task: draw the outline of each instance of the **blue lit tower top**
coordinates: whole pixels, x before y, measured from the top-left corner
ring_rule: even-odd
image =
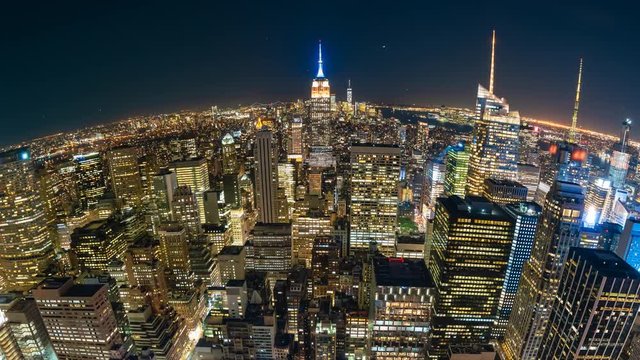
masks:
[[[317,73],[316,78],[324,78],[323,66],[322,55],[322,44],[320,40],[319,43],[318,53],[319,55],[318,58],[318,69]]]

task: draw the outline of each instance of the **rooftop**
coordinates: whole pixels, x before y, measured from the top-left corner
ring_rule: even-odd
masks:
[[[238,255],[242,252],[244,248],[243,246],[233,245],[227,245],[229,246],[224,246],[218,255]]]
[[[629,278],[640,281],[640,273],[630,265],[614,253],[607,250],[574,247],[570,249],[569,257],[580,257],[586,261],[602,275],[608,277]]]
[[[435,286],[431,276],[423,260],[399,258],[377,257],[374,261],[376,284],[380,286],[395,286],[416,287],[427,288]]]
[[[510,217],[508,215],[502,208],[483,197],[473,196],[468,196],[463,199],[458,196],[454,195],[449,197],[438,198],[438,202],[444,206],[452,218],[461,218],[482,219],[501,220],[510,221]]]

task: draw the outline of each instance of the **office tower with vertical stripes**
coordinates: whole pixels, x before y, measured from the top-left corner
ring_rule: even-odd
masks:
[[[558,291],[550,310],[549,323],[546,329],[542,344],[538,351],[537,359],[557,360],[572,359],[617,359],[629,338],[640,309],[640,273],[611,251],[573,247],[569,251],[566,263],[558,284]]]
[[[582,188],[577,184],[560,181],[556,182],[547,195],[538,227],[530,261],[525,265],[506,330],[505,340],[501,343],[502,351],[506,360],[532,360],[537,359],[537,352],[541,345],[548,322],[550,309],[558,289],[559,279],[570,248],[580,244],[580,230],[584,207],[584,197]]]

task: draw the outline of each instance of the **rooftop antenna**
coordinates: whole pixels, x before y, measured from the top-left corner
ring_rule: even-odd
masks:
[[[574,107],[572,119],[572,124],[569,133],[568,139],[570,143],[574,143],[576,139],[576,134],[578,115],[580,98],[581,84],[582,80],[583,60],[584,59],[580,58],[578,79],[575,102]]]
[[[489,91],[492,95],[493,94],[494,84],[494,75],[495,55],[495,45],[496,35],[495,28],[492,33],[492,38],[491,59],[490,73],[489,86]]]

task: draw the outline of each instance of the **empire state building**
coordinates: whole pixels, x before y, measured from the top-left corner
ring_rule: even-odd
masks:
[[[331,142],[329,136],[330,132],[331,108],[331,98],[329,80],[325,77],[323,69],[322,50],[322,45],[320,42],[318,52],[318,70],[315,78],[313,79],[311,89],[311,98],[309,104],[310,133],[309,138],[312,146],[329,146]]]

